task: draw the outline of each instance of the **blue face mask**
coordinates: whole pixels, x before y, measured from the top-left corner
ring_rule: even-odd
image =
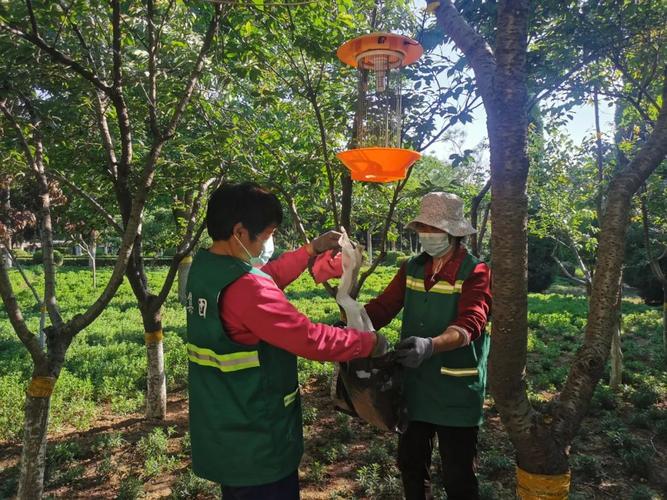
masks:
[[[433,257],[438,257],[444,254],[450,250],[451,246],[449,242],[449,235],[446,233],[418,233],[419,235],[420,242],[425,252]]]
[[[247,249],[236,235],[234,235],[237,240],[244,250],[245,251],[251,265],[255,267],[261,267],[267,263],[270,259],[274,251],[273,234],[268,239],[264,241],[260,254],[256,257],[251,255]]]

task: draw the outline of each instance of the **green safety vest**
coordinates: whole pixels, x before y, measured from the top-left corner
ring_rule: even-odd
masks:
[[[302,417],[297,374],[297,356],[262,341],[255,345],[243,345],[231,340],[225,331],[219,314],[218,297],[227,286],[246,273],[269,276],[241,260],[232,257],[213,254],[206,250],[200,250],[193,260],[187,283],[187,325],[189,369],[188,385],[189,397],[189,420],[193,470],[196,475],[227,486],[251,486],[269,483],[282,479],[297,470],[303,451]]]
[[[415,369],[406,369],[404,377],[404,395],[410,421],[422,421],[444,426],[469,427],[481,425],[483,418],[483,406],[486,383],[489,336],[484,332],[470,345],[450,351],[435,354]],[[424,267],[428,255],[422,254],[408,260],[406,270],[406,287],[401,335],[402,339],[412,336],[437,337],[456,319],[458,300],[464,282],[480,261],[468,253],[462,262],[453,285],[444,281],[437,282],[426,292],[424,285]]]

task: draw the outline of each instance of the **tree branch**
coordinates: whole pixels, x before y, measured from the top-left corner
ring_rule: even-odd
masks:
[[[394,191],[384,223],[381,235],[380,246],[380,251],[378,255],[371,263],[368,269],[360,275],[357,285],[351,290],[350,295],[352,298],[356,299],[366,280],[375,270],[384,259],[386,256],[386,240],[396,206],[399,199],[399,195],[407,183],[412,173],[412,169],[410,169],[405,178],[397,183],[394,189]]]
[[[619,98],[624,100],[631,104],[646,123],[654,126],[654,122],[645,109],[643,109],[640,102],[632,96],[627,93],[619,92],[614,92],[610,91],[604,92],[600,91],[599,93],[606,96],[611,97]]]
[[[184,257],[190,253],[199,240],[206,226],[205,220],[199,226],[194,236],[183,250],[176,253],[173,258],[162,286],[159,293],[153,302],[153,306],[159,308],[165,301],[173,285],[173,282],[177,274],[179,264]]]
[[[527,108],[529,113],[536,104],[549,96],[578,72],[598,57],[599,53],[602,49],[600,48],[584,56],[581,61],[574,66],[562,76],[559,78],[555,78],[546,88],[535,94],[528,104]]]
[[[470,217],[473,228],[477,229],[478,225],[478,214],[479,206],[489,190],[491,186],[491,179],[489,178],[478,194],[473,199],[471,203]],[[478,242],[481,241],[478,237],[480,235],[476,232],[471,235],[471,252],[477,257],[479,257],[479,246]]]
[[[622,74],[624,78],[635,86],[638,90],[640,99],[642,94],[659,113],[661,108],[658,104],[656,100],[646,90],[646,84],[644,85],[640,84],[632,75],[626,67],[621,63],[620,59],[616,54],[612,53],[610,57],[615,66]]]
[[[120,26],[121,22],[120,7],[120,0],[111,0],[112,14],[112,59],[113,63],[112,68],[113,87],[117,92],[122,86],[122,57],[121,50],[122,46],[121,37],[121,30]]]
[[[157,85],[156,76],[157,74],[156,63],[158,42],[155,36],[154,15],[154,4],[153,0],[147,0],[147,27],[148,49],[148,70],[149,84],[148,99],[149,121],[150,130],[156,140],[158,140],[160,134],[159,130],[157,114]]]
[[[650,136],[629,164],[617,173],[610,183],[607,205],[601,227],[595,275],[591,296],[584,343],[577,354],[575,362],[572,366],[553,416],[553,431],[561,443],[570,443],[580,425],[595,387],[602,375],[610,350],[611,338],[616,315],[615,306],[619,290],[619,284],[632,197],[667,155],[667,106],[663,106]],[[663,103],[667,98],[667,64],[663,70]]]
[[[112,137],[109,128],[103,101],[101,96],[98,91],[94,91],[95,105],[95,111],[98,127],[106,155],[107,171],[114,185],[117,185],[118,177],[117,159]]]
[[[122,283],[135,240],[141,223],[141,215],[143,211],[154,174],[154,169],[144,169],[139,180],[136,193],[131,204],[132,208],[126,224],[117,260],[107,285],[93,304],[82,314],[75,315],[62,329],[70,338],[93,322],[102,312],[111,300]]]
[[[603,212],[604,200],[603,182],[604,178],[603,175],[604,171],[603,166],[603,152],[602,135],[600,127],[599,105],[598,94],[599,88],[596,82],[594,89],[594,112],[596,135],[596,152],[597,178],[598,183],[597,187],[596,200],[597,217],[598,223],[601,221]]]
[[[477,238],[478,246],[479,251],[484,241],[484,238],[488,225],[487,225],[491,209],[492,204],[490,202],[486,204],[484,211],[481,225],[478,234],[477,232],[478,240]],[[480,253],[481,255],[481,250]]]
[[[439,132],[432,137],[426,145],[419,146],[416,150],[420,152],[428,149],[432,145],[439,140],[442,135],[454,125],[450,122],[446,123],[448,124],[443,125]],[[483,101],[476,104],[477,96],[471,103],[466,104],[462,110],[457,113],[458,116],[465,111],[471,112],[483,105]]]
[[[72,58],[58,50],[50,46],[38,35],[27,33],[12,24],[4,24],[0,23],[0,29],[29,42],[50,56],[56,62],[62,64],[72,70],[91,83],[101,91],[108,95],[111,93],[111,88],[101,80],[98,76],[78,62],[73,60]]]
[[[38,35],[38,28],[31,1],[30,0],[26,0],[26,6],[28,13],[29,18],[32,31],[33,35]]]
[[[314,111],[318,125],[323,153],[323,158],[325,165],[329,187],[329,194],[335,226],[339,228],[340,224],[335,194],[335,185],[332,166],[330,161],[327,141],[326,130],[317,99],[311,88],[308,96]]]
[[[552,258],[557,264],[561,270],[561,271],[567,278],[576,283],[582,286],[588,287],[589,283],[585,280],[578,278],[570,273],[569,271],[562,262],[555,254],[555,247],[551,255]]]
[[[221,184],[224,174],[224,169],[217,178],[210,179],[202,183],[198,189],[198,193],[193,201],[189,211],[189,219],[185,234],[171,263],[167,275],[158,295],[153,302],[153,307],[161,307],[168,295],[170,291],[177,273],[179,264],[183,258],[191,253],[199,241],[203,232],[206,227],[206,222],[202,221],[194,234],[192,234],[198,213],[201,207],[205,194],[212,185],[215,189]]]
[[[48,176],[55,178],[66,184],[68,186],[77,194],[89,202],[97,211],[110,225],[118,234],[123,235],[123,229],[119,223],[115,221],[109,212],[92,196],[84,191],[73,182],[67,178],[61,173],[55,170],[47,172]]]
[[[120,1],[116,0],[111,0],[112,12],[112,45],[113,63],[112,67],[113,85],[110,98],[116,110],[117,120],[120,134],[121,148],[121,156],[120,163],[117,167],[117,188],[122,194],[122,199],[118,200],[124,223],[126,223],[130,213],[129,203],[130,199],[129,177],[133,155],[132,134],[129,113],[123,94],[122,81],[122,55]]]
[[[90,49],[84,38],[82,33],[77,24],[70,19],[68,15],[67,16],[68,20],[71,26],[74,33],[86,55],[86,58],[95,71],[96,75],[98,73],[98,69],[95,61],[92,56]],[[63,10],[67,13],[69,13],[70,7],[64,7],[63,2],[59,2]]]
[[[4,101],[0,101],[0,110],[10,122],[18,135],[26,156],[26,161],[35,176],[39,190],[40,212],[39,218],[42,228],[41,234],[44,272],[44,302],[47,307],[52,323],[57,327],[62,324],[62,318],[57,306],[55,284],[55,267],[53,259],[53,237],[50,208],[50,200],[49,187],[43,163],[43,147],[40,130],[40,121],[30,101],[23,96],[21,99],[28,112],[31,122],[32,139],[34,143],[34,154],[30,148],[28,141],[15,118],[6,106]]]
[[[24,154],[28,163],[31,168],[35,161],[32,152],[25,136],[21,128],[10,109],[6,106],[6,99],[0,100],[0,110],[5,117],[10,123],[16,134]]]
[[[191,97],[196,84],[203,68],[205,58],[208,53],[213,41],[214,36],[218,29],[222,13],[222,7],[215,4],[213,17],[210,22],[196,61],[195,65],[190,75],[188,82],[174,111],[171,119],[167,127],[162,134],[162,140],[166,140],[173,135],[181,117],[187,106]]]
[[[649,221],[648,210],[646,200],[646,195],[640,197],[641,208],[643,228],[644,240],[645,248],[650,267],[654,275],[660,282],[663,286],[667,286],[667,278],[663,272],[660,265],[659,260],[654,258],[652,254],[649,231]]]
[[[461,15],[451,0],[442,0],[435,12],[437,18],[444,31],[454,42],[457,47],[464,53],[475,73],[480,91],[484,101],[492,97],[496,68],[496,60],[492,49],[482,36],[473,29]]]
[[[37,338],[29,329],[22,314],[20,306],[14,294],[7,270],[5,266],[4,259],[0,259],[0,295],[7,311],[10,322],[17,335],[28,351],[36,367],[42,367],[46,366],[46,355],[40,346]],[[4,251],[7,251],[5,247],[3,246]]]
[[[43,303],[41,298],[35,287],[31,283],[21,265],[18,260],[14,255],[9,248],[3,245],[3,249],[12,261],[14,266],[16,267],[26,285],[30,289],[37,304],[41,306]]]

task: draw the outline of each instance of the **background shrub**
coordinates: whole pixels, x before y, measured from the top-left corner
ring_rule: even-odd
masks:
[[[551,240],[546,238],[539,238],[529,234],[528,237],[528,291],[536,293],[542,292],[551,286],[556,278],[557,270],[557,265],[551,256],[556,243]]]
[[[393,265],[397,264],[397,261],[399,257],[403,257],[404,255],[402,252],[398,251],[388,251],[387,253],[386,251],[385,262],[383,262],[387,265]]]
[[[43,264],[43,253],[41,249],[40,250],[36,250],[32,256],[32,263],[36,265]],[[53,253],[54,257],[54,263],[56,266],[60,266],[63,264],[64,260],[63,254],[58,250],[54,249]]]

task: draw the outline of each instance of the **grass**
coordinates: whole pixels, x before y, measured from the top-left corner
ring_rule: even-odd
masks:
[[[187,500],[206,495],[211,497],[218,496],[220,491],[219,486],[209,481],[204,480],[194,475],[191,470],[189,470],[180,476],[174,484],[171,495],[171,500]]]
[[[162,472],[169,472],[174,469],[176,462],[176,457],[169,454],[169,438],[173,435],[174,431],[171,427],[165,431],[161,428],[155,428],[152,432],[147,435],[142,437],[137,444],[137,449],[144,461],[143,472],[144,477],[150,478]]]
[[[220,493],[212,484],[194,477],[188,466],[190,441],[186,423],[175,421],[164,427],[143,426],[140,431],[127,432],[113,428],[93,429],[100,417],[131,421],[142,414],[144,403],[146,360],[141,319],[132,293],[126,281],[100,318],[74,339],[53,395],[50,419],[50,436],[76,436],[95,431],[91,437],[58,439],[49,444],[47,492],[74,492],[94,475],[100,484],[110,483],[117,498],[138,498],[150,484],[162,481],[170,484],[171,498],[214,498]],[[661,342],[661,312],[628,296],[623,303],[624,384],[618,393],[608,388],[606,374],[594,393],[589,414],[572,448],[573,497],[591,498],[591,488],[610,487],[612,494],[621,498],[649,498],[663,487],[655,480],[667,454],[667,376]],[[401,487],[395,463],[396,443],[393,437],[371,431],[346,415],[332,413],[328,403],[328,380],[332,364],[299,359],[300,382],[316,392],[304,398],[304,418],[308,461],[301,467],[306,488],[325,489],[330,498],[348,498],[362,495],[377,498],[395,498]],[[581,344],[587,311],[586,298],[560,281],[548,293],[529,295],[527,380],[530,398],[536,408],[546,408],[565,381],[569,361]],[[31,368],[29,357],[11,329],[4,309],[0,309],[0,451],[21,439],[24,395]],[[480,483],[483,498],[504,498],[512,492],[514,457],[490,399],[487,414],[490,422],[480,431]],[[185,316],[173,292],[164,306],[165,362],[169,394],[184,389],[187,379]],[[304,274],[286,290],[295,306],[315,321],[331,323],[338,319],[338,308],[325,291]],[[82,311],[95,295],[88,271],[64,266],[58,270],[59,304],[67,319]],[[40,316],[28,289],[15,271],[10,275],[29,326],[35,331]],[[365,302],[379,293],[395,274],[395,267],[381,267],[368,281],[359,301]],[[0,474],[0,497],[15,495],[17,471],[16,462],[10,462]],[[400,316],[382,330],[393,343],[399,338]],[[148,271],[151,283],[160,283],[167,270],[157,267]],[[28,266],[27,271],[32,282],[40,284],[41,268]],[[437,473],[434,477],[436,498],[445,498]],[[103,283],[111,269],[98,269],[99,282]],[[342,476],[346,481],[327,488]],[[621,477],[621,483],[608,480]],[[435,454],[434,467],[440,462]]]

